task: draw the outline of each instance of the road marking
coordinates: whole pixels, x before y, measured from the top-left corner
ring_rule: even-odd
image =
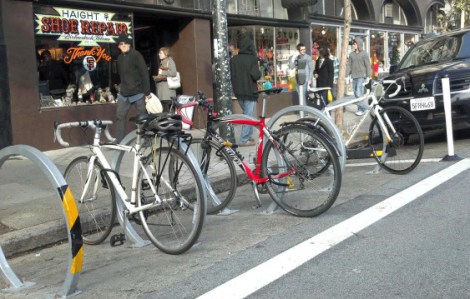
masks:
[[[232,279],[199,297],[199,299],[216,298],[244,298],[274,281],[320,254],[352,236],[367,227],[409,203],[462,172],[470,168],[470,159],[464,159],[404,190],[358,214],[322,232],[240,275]]]
[[[376,161],[375,160],[372,162],[354,163],[348,163],[347,162],[346,167],[361,167],[365,166],[378,165]],[[420,163],[434,162],[438,162],[442,161],[442,158],[430,158],[428,159],[421,159]],[[403,160],[403,162],[414,162],[411,160]]]

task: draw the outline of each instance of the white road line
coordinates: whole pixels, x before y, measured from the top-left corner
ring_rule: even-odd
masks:
[[[360,213],[322,232],[263,263],[232,279],[197,298],[203,299],[212,298],[216,299],[223,298],[243,298],[251,294],[260,289],[310,260],[348,238],[414,200],[462,172],[470,168],[470,159],[464,159],[406,189]]]
[[[372,162],[354,163],[346,163],[346,167],[360,167],[365,166],[378,165],[376,161],[375,160]],[[442,161],[442,158],[430,158],[428,159],[421,159],[420,163],[434,162],[438,162]],[[410,159],[408,162],[412,162]]]

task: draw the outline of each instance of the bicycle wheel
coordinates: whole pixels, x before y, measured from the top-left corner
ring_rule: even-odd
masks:
[[[268,141],[263,152],[262,167],[263,176],[268,177],[269,181],[266,184],[267,189],[272,198],[282,209],[296,216],[309,217],[317,216],[329,209],[337,198],[341,187],[342,173],[338,155],[333,144],[321,134],[304,125],[295,124],[283,127],[275,133],[276,145]],[[324,169],[327,164],[327,170]]]
[[[424,136],[421,128],[415,117],[408,111],[401,107],[388,107],[379,112],[383,119],[388,131],[391,136],[391,141],[387,139],[380,126],[377,117],[372,120],[369,130],[369,142],[376,160],[381,167],[394,174],[404,174],[408,173],[418,165],[422,157],[424,149]]]
[[[190,147],[200,164],[202,173],[207,183],[209,197],[207,201],[207,214],[214,214],[222,210],[230,203],[234,196],[237,186],[237,174],[235,166],[224,148],[219,144],[213,140],[205,141],[201,138],[194,138],[191,143]]]
[[[149,184],[154,186],[161,203],[156,203],[153,207],[139,212],[139,217],[145,232],[152,243],[163,252],[171,254],[180,254],[190,249],[197,240],[202,230],[206,209],[202,183],[193,165],[183,152],[165,147],[158,150],[155,164],[152,158],[146,159],[145,172],[141,169],[138,178],[138,207],[156,201],[155,196]],[[151,182],[145,177],[146,172],[149,176]]]
[[[64,177],[70,188],[75,199],[78,208],[84,244],[95,245],[104,241],[110,233],[115,222],[116,213],[115,192],[110,179],[107,173],[103,170],[103,166],[96,160],[90,173],[88,173],[89,158],[84,155],[73,160],[67,167],[64,174]],[[87,180],[91,180],[88,188],[82,197]]]

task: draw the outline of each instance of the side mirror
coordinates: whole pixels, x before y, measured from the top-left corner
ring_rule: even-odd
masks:
[[[391,74],[395,72],[396,72],[397,68],[398,70],[398,65],[391,65],[389,69],[389,74]]]

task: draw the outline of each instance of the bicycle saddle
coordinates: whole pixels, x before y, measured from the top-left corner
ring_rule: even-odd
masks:
[[[272,94],[279,93],[284,89],[282,88],[274,88],[270,89],[260,90],[259,89],[258,94],[265,93],[268,95]]]

